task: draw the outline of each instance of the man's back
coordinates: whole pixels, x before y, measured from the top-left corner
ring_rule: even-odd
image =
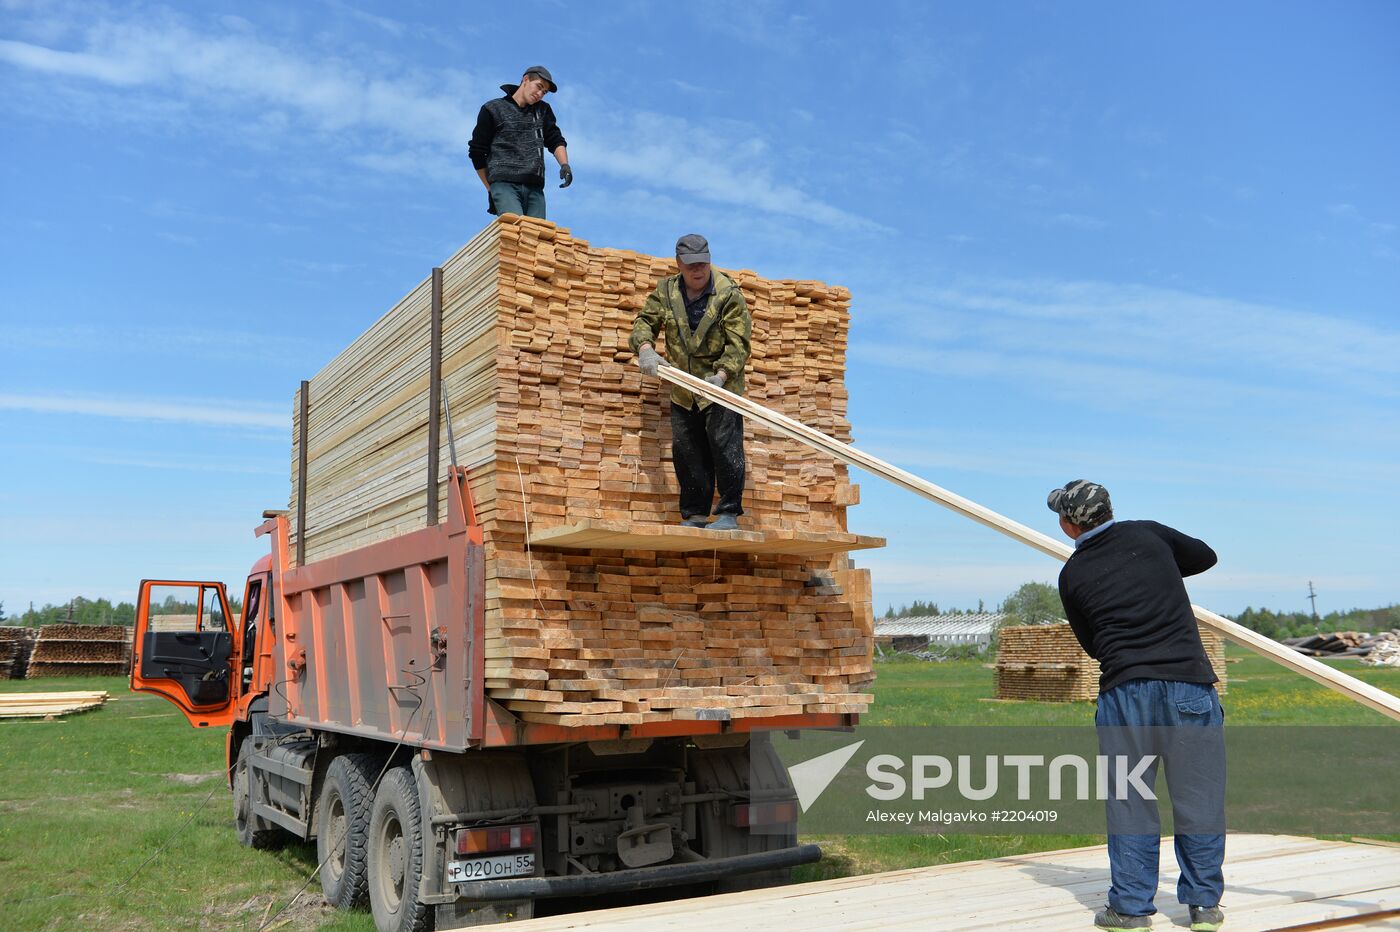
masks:
[[[1058,582],[1067,617],[1084,649],[1101,663],[1101,692],[1130,679],[1141,678],[1210,683],[1216,680],[1200,640],[1182,577],[1206,571],[1217,562],[1215,552],[1203,542],[1154,521],[1118,521],[1082,542],[1063,569]]]

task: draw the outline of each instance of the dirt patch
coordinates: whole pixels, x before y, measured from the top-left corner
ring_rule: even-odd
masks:
[[[170,773],[165,775],[166,779],[184,785],[196,785],[217,778],[222,778],[224,772],[220,771],[198,774],[192,774]]]

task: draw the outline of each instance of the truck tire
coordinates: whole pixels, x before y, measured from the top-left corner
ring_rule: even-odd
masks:
[[[253,753],[253,737],[244,737],[234,772],[233,783],[233,798],[235,829],[240,842],[245,845],[257,849],[266,849],[280,846],[285,839],[284,833],[278,827],[268,827],[262,819],[251,812],[249,761]]]
[[[317,855],[322,889],[326,900],[335,907],[346,910],[366,905],[368,898],[367,860],[367,841],[373,797],[373,783],[383,763],[370,754],[354,753],[337,756],[327,769],[318,802],[317,823]]]
[[[399,766],[386,772],[374,797],[369,825],[367,866],[370,904],[377,929],[381,932],[426,932],[431,926],[432,910],[420,900],[425,841],[416,785],[410,769]]]

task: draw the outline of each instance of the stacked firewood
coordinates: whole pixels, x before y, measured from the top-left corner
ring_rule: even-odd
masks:
[[[1097,697],[1100,673],[1099,664],[1080,647],[1069,624],[1058,624],[1004,627],[999,631],[1000,643],[996,663],[996,698],[1061,702],[1093,700]],[[1222,693],[1226,691],[1226,675],[1223,638],[1211,630],[1200,628],[1200,636],[1208,658],[1218,678],[1216,689]]]
[[[67,624],[42,626],[29,665],[29,678],[70,676],[123,675],[128,672],[131,653],[132,628],[118,625],[110,626]]]

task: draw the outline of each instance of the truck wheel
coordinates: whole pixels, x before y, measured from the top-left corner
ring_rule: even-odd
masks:
[[[253,753],[253,737],[244,738],[234,772],[233,785],[234,816],[236,832],[241,843],[256,849],[265,849],[280,846],[284,837],[283,832],[277,827],[267,828],[265,822],[251,812],[249,761]]]
[[[411,772],[405,767],[394,767],[385,774],[374,798],[369,825],[368,858],[369,897],[376,928],[384,932],[425,932],[430,926],[431,910],[419,900],[422,876],[424,835],[416,787]]]
[[[356,753],[337,756],[327,769],[318,804],[317,823],[317,859],[321,865],[320,876],[324,896],[331,905],[346,910],[365,905],[368,894],[367,865],[367,838],[373,797],[372,784],[382,764],[369,754]]]

